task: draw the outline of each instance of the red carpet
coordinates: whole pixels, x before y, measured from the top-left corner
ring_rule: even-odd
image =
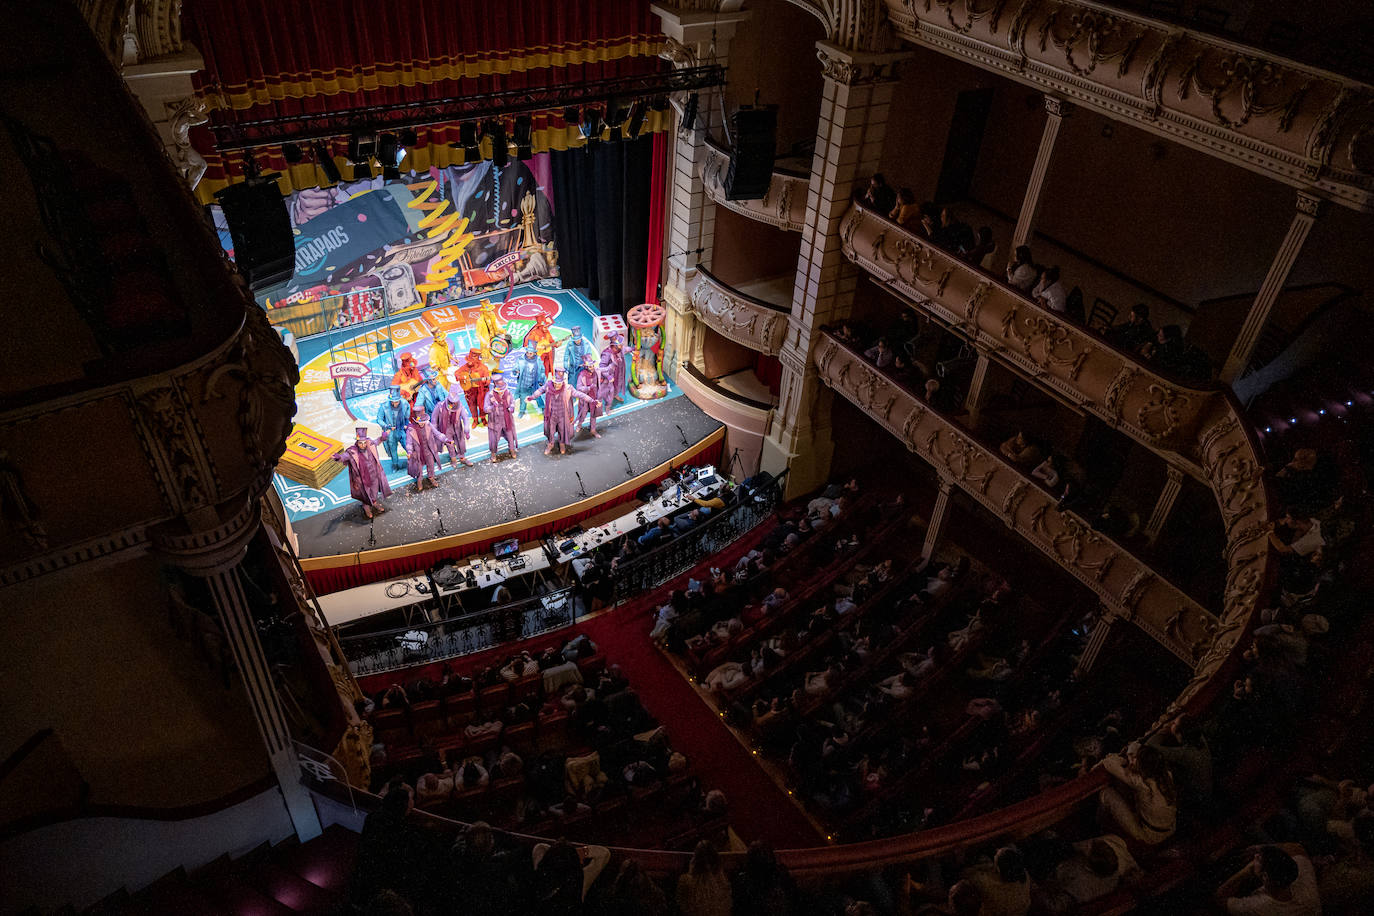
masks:
[[[748,750],[741,746],[716,714],[696,693],[692,686],[649,641],[650,620],[659,601],[677,587],[685,585],[687,573],[651,594],[581,625],[610,661],[620,665],[645,706],[668,730],[673,747],[686,755],[705,788],[722,790],[728,798],[732,828],[747,842],[760,838],[777,849],[814,847],[826,843],[790,799],[757,764]],[[701,568],[731,563],[757,543],[773,526],[767,521],[731,547],[717,555]]]

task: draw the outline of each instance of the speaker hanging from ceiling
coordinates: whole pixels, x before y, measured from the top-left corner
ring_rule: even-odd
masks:
[[[252,289],[257,290],[289,279],[294,273],[295,241],[288,213],[276,181],[278,174],[268,174],[259,178],[234,184],[216,192],[215,197],[222,209],[232,240],[235,264]]]
[[[724,189],[727,200],[749,200],[763,198],[771,181],[776,147],[777,105],[742,107],[733,114],[731,121],[735,144],[731,154]]]

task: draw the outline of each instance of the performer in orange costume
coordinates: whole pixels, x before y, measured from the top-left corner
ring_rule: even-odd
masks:
[[[482,351],[478,348],[469,349],[465,362],[458,366],[455,375],[458,384],[462,389],[466,398],[474,425],[484,425],[488,422],[484,407],[490,381],[490,372],[482,360]]]
[[[408,353],[401,355],[401,368],[392,376],[391,385],[398,387],[407,402],[413,403],[415,394],[423,381],[413,354]]]
[[[543,362],[547,378],[552,376],[555,344],[551,332],[553,322],[552,318],[545,314],[540,314],[536,319],[536,324],[525,336],[525,346],[534,345],[537,353]]]

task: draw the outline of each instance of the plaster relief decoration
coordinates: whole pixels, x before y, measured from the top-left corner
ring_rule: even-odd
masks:
[[[0,522],[6,531],[17,533],[29,549],[45,549],[48,544],[47,534],[41,522],[39,509],[29,496],[21,469],[11,458],[7,450],[0,449]]]
[[[206,160],[192,146],[189,136],[191,128],[207,123],[209,119],[207,104],[199,96],[191,96],[174,103],[167,103],[174,141],[173,161],[179,173],[192,189],[196,188],[208,167]]]
[[[1003,336],[1009,340],[1014,339],[1020,343],[1025,354],[1047,371],[1054,367],[1064,369],[1070,381],[1077,379],[1089,352],[1078,347],[1074,335],[1062,325],[1042,315],[1033,315],[1017,321],[1017,310],[1014,306],[1003,318]]]
[[[296,411],[295,386],[299,379],[298,369],[279,336],[267,323],[266,314],[257,309],[249,309],[246,324],[228,361],[213,370],[206,381],[202,403],[225,396],[221,391],[226,376],[239,380],[237,416],[249,465],[264,476],[263,486],[270,481],[271,472],[284,451],[285,440],[291,429],[290,421]]]
[[[780,352],[787,325],[788,313],[773,306],[747,296],[723,284],[703,268],[698,267],[691,295],[692,309],[706,324],[725,336],[754,350],[775,356]]]
[[[213,502],[210,491],[213,484],[213,473],[203,452],[199,433],[193,430],[188,408],[180,392],[170,384],[145,391],[131,404],[135,422],[147,456],[163,491],[164,499],[173,513],[182,514]]]
[[[1185,101],[1193,90],[1211,101],[1213,118],[1220,125],[1234,130],[1244,126],[1254,117],[1278,113],[1277,126],[1280,132],[1289,131],[1298,109],[1311,86],[1311,80],[1303,80],[1269,61],[1237,53],[1222,55],[1203,50],[1194,54],[1179,76],[1178,97]],[[1225,108],[1232,108],[1234,113],[1227,115]]]
[[[935,252],[933,248],[920,242],[913,236],[899,234],[893,246],[894,252],[888,252],[888,232],[882,230],[872,242],[873,261],[880,264],[884,263],[892,265],[894,279],[914,287],[924,287],[935,298],[942,296],[953,271],[950,266],[941,270],[943,257]]]
[[[963,59],[976,67],[1003,73],[1040,91],[1096,111],[1112,119],[1148,124],[1152,130],[1209,155],[1270,175],[1295,187],[1311,184],[1329,198],[1359,210],[1374,211],[1374,105],[1368,85],[1258,48],[1241,48],[1233,42],[1122,9],[1107,9],[1093,0],[1021,0],[1005,4],[992,0],[886,0],[893,33],[910,43]]]
[[[1050,43],[1063,53],[1065,65],[1076,75],[1085,77],[1091,75],[1100,63],[1118,60],[1117,76],[1122,77],[1127,73],[1133,58],[1143,39],[1144,30],[1135,24],[1098,11],[1059,7],[1050,13],[1041,24],[1039,36],[1039,48],[1044,53]],[[1074,57],[1080,46],[1087,59],[1083,62]]]

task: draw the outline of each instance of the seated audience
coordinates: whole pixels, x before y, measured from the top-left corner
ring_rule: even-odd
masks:
[[[1116,891],[1123,881],[1134,880],[1141,872],[1125,841],[1119,836],[1110,834],[1073,844],[1071,854],[1057,864],[1051,877],[1042,888],[1046,909],[1055,914],[1072,913],[1077,906],[1082,906]]]
[[[897,194],[887,183],[883,174],[875,173],[870,178],[861,198],[863,204],[881,214],[889,214],[897,204]]]
[[[1302,847],[1294,844],[1264,846],[1254,849],[1252,859],[1220,886],[1216,894],[1217,900],[1231,916],[1320,916],[1322,907],[1313,866]]]
[[[865,358],[871,361],[880,369],[888,368],[893,364],[895,353],[890,346],[886,337],[881,337],[875,345],[864,352]]]
[[[1131,308],[1130,316],[1127,322],[1110,327],[1106,333],[1107,340],[1120,349],[1135,353],[1156,338],[1156,332],[1150,321],[1148,304],[1138,303]]]
[[[1024,468],[1034,468],[1041,460],[1041,449],[1027,437],[1023,431],[1019,431],[1014,435],[1000,444],[999,451],[1013,463]]]
[[[897,192],[895,204],[888,214],[888,218],[905,228],[914,228],[920,217],[920,212],[913,191],[909,188],[904,187]]]
[[[723,871],[718,853],[709,841],[701,840],[695,848],[687,872],[679,877],[676,890],[676,901],[678,913],[682,916],[731,916],[733,908],[732,886]]]
[[[1114,784],[1102,790],[1099,796],[1102,818],[1107,824],[1123,833],[1130,839],[1150,845],[1158,845],[1172,836],[1176,828],[1177,810],[1177,792],[1173,778],[1157,748],[1145,745],[1125,755],[1109,754],[1099,763],[1112,778]]]
[[[1067,312],[1067,291],[1060,280],[1060,272],[1058,266],[1052,266],[1045,270],[1031,292],[1031,297],[1041,306],[1057,313],[1063,314]]]
[[[1009,846],[998,850],[992,863],[976,865],[966,869],[960,879],[976,886],[982,900],[981,916],[1025,916],[1031,906],[1031,883],[1021,851]]]
[[[1029,293],[1036,285],[1040,275],[1040,269],[1033,263],[1031,250],[1028,246],[1022,245],[1015,248],[1013,261],[1009,262],[1006,269],[1007,282],[1011,286],[1024,293]]]
[[[993,238],[992,228],[983,225],[977,231],[974,243],[961,253],[961,257],[966,261],[985,270],[990,268],[997,250],[997,246]]]

